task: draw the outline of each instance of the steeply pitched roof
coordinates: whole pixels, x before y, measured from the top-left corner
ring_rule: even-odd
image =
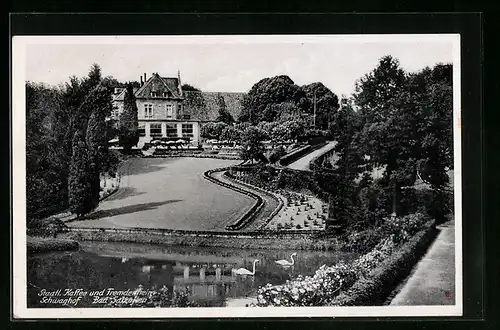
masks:
[[[135,94],[136,98],[147,98],[151,97],[151,93],[152,91],[160,93],[161,96],[164,92],[169,92],[171,97],[178,98],[180,97],[179,88],[179,82],[178,78],[166,77],[160,77],[157,73],[153,74]]]
[[[215,121],[219,114],[219,97],[221,95],[226,105],[226,108],[236,121],[242,109],[242,103],[245,93],[227,92],[203,92],[187,91],[183,93],[185,98],[183,112],[184,115],[190,115],[191,120],[208,121]]]

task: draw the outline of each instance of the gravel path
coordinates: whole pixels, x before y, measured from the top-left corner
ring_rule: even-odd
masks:
[[[128,228],[133,227],[196,230],[223,230],[225,226],[249,210],[254,202],[252,198],[216,184],[204,179],[203,174],[208,169],[233,165],[240,161],[193,158],[134,158],[125,162],[121,168],[122,176],[119,190],[101,203],[97,209],[82,220],[66,223],[70,226],[81,227]]]
[[[455,305],[455,232],[454,221],[441,226],[438,227],[441,231],[435,241],[426,254],[418,264],[400,291],[391,302],[391,305]]]
[[[309,163],[316,157],[329,151],[335,147],[336,143],[335,141],[331,142],[321,148],[314,151],[308,154],[296,161],[288,165],[289,168],[299,170],[309,170]]]

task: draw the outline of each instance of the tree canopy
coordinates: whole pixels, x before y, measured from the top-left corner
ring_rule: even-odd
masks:
[[[304,91],[297,85],[286,74],[269,78],[265,78],[254,84],[250,90],[245,96],[243,100],[243,108],[238,119],[241,122],[249,122],[256,124],[261,121],[274,121],[280,114],[275,106],[284,103],[291,103],[298,107],[302,112],[307,111],[310,103]]]
[[[314,110],[314,99],[315,101],[316,107],[315,128],[327,130],[332,123],[333,123],[337,109],[339,108],[339,100],[336,94],[334,93],[320,82],[317,82],[307,85],[301,87],[305,91],[306,95],[310,102],[308,113],[313,114]]]
[[[264,146],[262,142],[266,137],[265,132],[258,128],[254,126],[250,126],[242,132],[241,137],[241,146],[240,155],[243,160],[246,161],[260,160],[266,157],[263,156],[265,150]]]

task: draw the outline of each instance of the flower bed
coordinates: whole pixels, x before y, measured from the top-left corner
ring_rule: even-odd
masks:
[[[432,223],[422,214],[418,213],[398,218],[384,219],[387,232],[387,236],[376,245],[374,249],[360,257],[348,265],[341,262],[332,266],[323,265],[313,276],[304,277],[300,276],[281,285],[266,285],[258,289],[257,306],[316,306],[336,304],[335,297],[344,292],[358,281],[370,278],[372,271],[393,255],[399,256],[396,252],[413,237],[421,237],[417,233],[422,230],[426,232]],[[405,264],[404,260],[398,262]]]

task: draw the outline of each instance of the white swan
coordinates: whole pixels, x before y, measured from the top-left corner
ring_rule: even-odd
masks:
[[[286,260],[280,260],[276,261],[275,260],[276,264],[283,266],[290,266],[294,265],[294,261],[295,262],[293,257],[296,255],[297,255],[297,253],[293,253],[290,258],[291,258],[292,261],[290,262]]]
[[[244,268],[234,269],[232,269],[232,273],[238,275],[255,275],[256,265],[257,261],[258,262],[260,261],[256,259],[253,263],[253,271],[251,272],[248,270]]]

